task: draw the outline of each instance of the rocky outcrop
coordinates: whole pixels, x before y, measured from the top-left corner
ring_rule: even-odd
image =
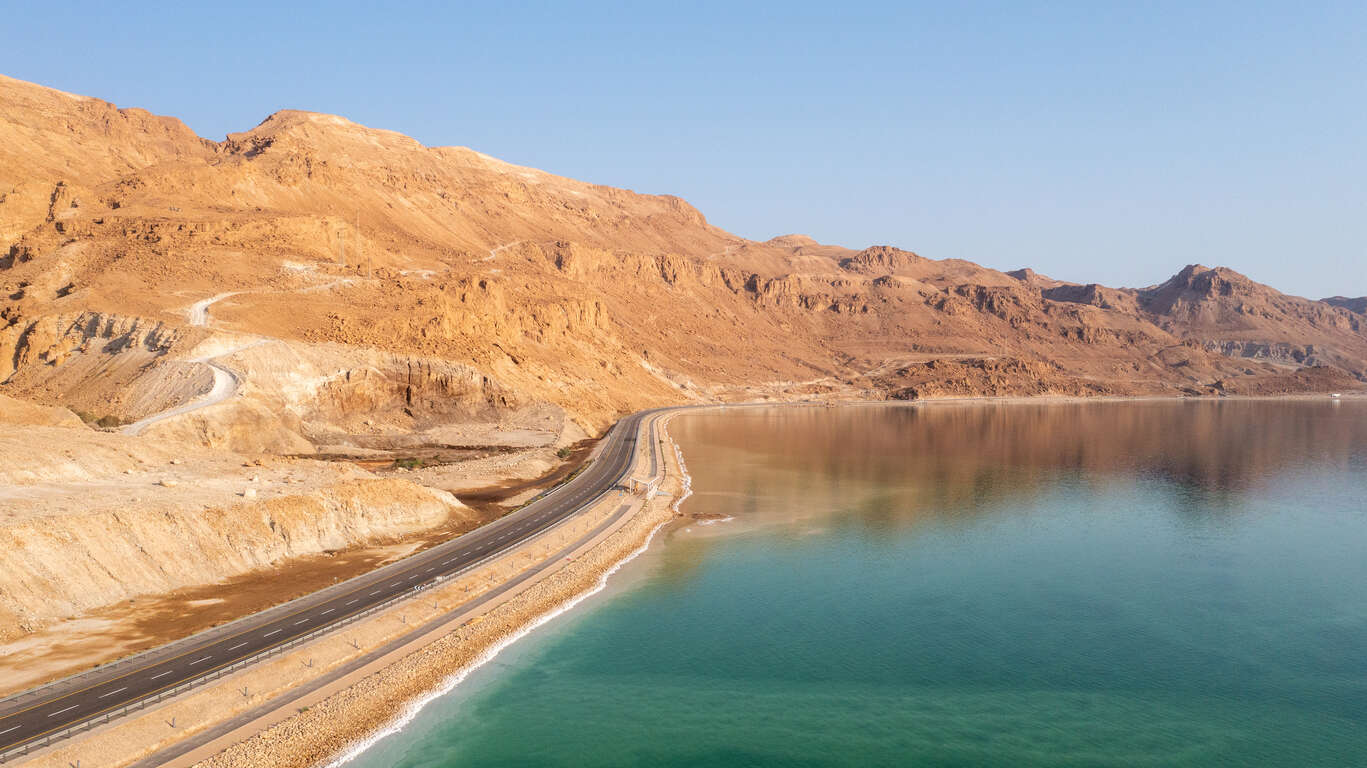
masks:
[[[863,250],[856,254],[840,261],[839,266],[845,270],[862,274],[900,274],[915,270],[923,265],[928,260],[916,254],[889,246],[875,246]]]
[[[73,315],[48,315],[16,323],[0,332],[0,382],[7,392],[26,398],[57,403],[94,416],[126,422],[170,408],[208,390],[212,378],[207,370],[170,359],[167,355],[177,343],[196,334],[142,318],[95,312],[83,312]]]
[[[1212,340],[1201,343],[1206,349],[1228,356],[1272,361],[1288,364],[1311,366],[1319,366],[1321,362],[1314,345],[1302,345],[1247,341],[1224,341]]]
[[[1253,380],[1245,379],[1218,380],[1212,387],[1222,394],[1248,396],[1275,396],[1305,393],[1335,393],[1359,389],[1362,383],[1338,368],[1320,365]]]
[[[1354,298],[1338,296],[1321,299],[1320,301],[1329,305],[1345,309],[1360,314],[1367,314],[1367,296]]]
[[[1114,289],[1096,284],[1079,285],[1066,284],[1044,289],[1042,293],[1043,297],[1053,301],[1083,304],[1100,308],[1128,313],[1137,313],[1139,308],[1138,300],[1133,292]]]
[[[1124,394],[1129,391],[1124,387],[1070,377],[1056,364],[1001,358],[931,360],[903,367],[885,376],[880,382],[889,391],[891,399],[908,400],[972,396],[1012,396]]]

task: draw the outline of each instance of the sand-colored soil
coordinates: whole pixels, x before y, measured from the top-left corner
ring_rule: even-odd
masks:
[[[368,471],[350,462],[242,455],[159,438],[137,437],[88,429],[68,413],[79,426],[0,425],[0,692],[1,696],[184,637],[350,577],[463,532],[505,513],[512,499],[499,499],[498,487],[545,487],[569,467],[551,448],[515,449],[480,462],[474,471],[457,464],[413,472],[391,469]],[[475,507],[465,505],[439,487],[427,487],[448,473],[456,477],[484,476],[486,487]],[[44,411],[44,424],[62,418]]]
[[[617,493],[508,555],[373,617],[159,705],[58,744],[19,763],[32,766],[129,765],[185,739],[192,739],[221,723],[255,712],[255,720],[169,764],[223,766],[307,766],[326,760],[392,721],[407,707],[500,642],[564,602],[594,587],[604,573],[641,545],[660,524],[674,516],[669,501],[680,489],[677,463],[667,455],[666,483],[661,494],[646,502],[636,498],[631,512],[609,528],[584,541],[632,499]],[[437,619],[448,622],[436,635],[387,659],[379,669],[366,668],[299,699],[268,708],[271,714],[260,713],[262,706],[326,676],[379,647]],[[469,614],[452,609],[545,562],[554,555],[553,563],[516,590]],[[576,542],[584,542],[566,558],[563,550]]]

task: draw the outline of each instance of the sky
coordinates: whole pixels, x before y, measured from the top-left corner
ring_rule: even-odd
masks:
[[[1367,2],[1149,2],[696,2],[682,3],[154,3],[7,2],[0,71],[12,77],[178,117],[207,139],[249,129],[282,107],[320,111],[411,135],[426,144],[467,146],[511,162],[595,183],[684,197],[716,225],[754,240],[795,232],[851,248],[890,243],[932,258],[965,258],[1000,270],[1028,266],[1058,279],[1136,287],[1159,283],[1188,263],[1228,266],[1289,293],[1313,297],[1367,292]]]

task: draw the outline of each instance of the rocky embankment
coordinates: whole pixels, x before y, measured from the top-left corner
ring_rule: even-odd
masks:
[[[82,427],[9,426],[0,418],[0,642],[140,596],[164,594],[187,587],[214,584],[252,572],[279,568],[302,558],[403,539],[473,514],[449,494],[394,477],[378,477],[353,466],[294,459],[250,458],[231,453],[95,431]],[[65,423],[80,422],[68,413]]]

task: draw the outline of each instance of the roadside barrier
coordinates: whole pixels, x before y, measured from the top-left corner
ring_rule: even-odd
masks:
[[[528,539],[493,553],[459,570],[436,577],[429,581],[414,586],[380,603],[249,656],[118,708],[107,711],[74,725],[45,734],[38,738],[0,751],[0,764],[20,758],[77,734],[85,732],[127,715],[156,705],[266,659],[276,656],[351,624],[379,613],[422,592],[459,577],[525,543]],[[649,418],[649,433],[652,479],[658,474],[656,418]],[[29,697],[66,680],[61,680],[17,694],[4,700],[8,702]],[[602,499],[612,489],[607,489],[584,503],[579,509],[588,508]],[[637,451],[622,476],[627,478],[635,469],[640,455]],[[141,653],[98,669],[104,671],[111,667],[136,661]],[[539,536],[554,529],[574,515],[570,515],[539,532]],[[537,495],[532,501],[537,500],[562,487],[558,485]],[[542,563],[540,567],[546,567],[550,563]]]

